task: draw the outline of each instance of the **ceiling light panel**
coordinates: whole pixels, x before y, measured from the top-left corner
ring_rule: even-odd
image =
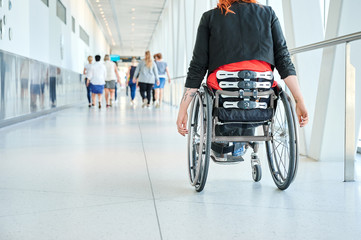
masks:
[[[113,49],[116,49],[122,52],[130,51],[128,50],[133,47],[133,53],[137,52],[142,55],[143,55],[153,33],[164,5],[165,0],[146,0],[126,1],[112,0],[114,1],[106,0],[89,0],[98,19],[103,28],[109,42]],[[118,23],[114,23],[115,19],[118,19]],[[119,41],[119,34],[121,39],[121,44]],[[118,16],[114,17],[114,12]]]

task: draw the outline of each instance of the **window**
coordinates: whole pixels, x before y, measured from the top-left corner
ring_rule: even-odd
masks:
[[[2,40],[2,36],[3,28],[2,19],[0,19],[0,40]]]
[[[65,7],[60,0],[57,0],[57,4],[56,11],[58,17],[66,24],[66,9]]]
[[[88,46],[89,44],[89,36],[81,26],[79,26],[79,36]]]
[[[75,19],[76,18],[72,17],[72,30],[75,34]]]
[[[49,7],[49,0],[41,0],[45,5]]]

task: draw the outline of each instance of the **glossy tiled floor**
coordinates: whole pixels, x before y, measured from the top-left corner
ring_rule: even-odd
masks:
[[[252,181],[249,160],[238,165],[224,166],[211,163],[207,185],[202,193],[195,192],[188,182],[186,159],[186,139],[177,135],[175,126],[176,110],[165,106],[160,109],[131,108],[122,97],[118,106],[111,109],[89,109],[85,106],[70,109],[0,130],[0,240],[37,239],[91,240],[134,239],[198,239],[293,239],[341,239],[356,240],[361,239],[361,168],[359,159],[357,163],[358,182],[343,183],[343,163],[316,162],[302,158],[296,180],[287,191],[279,191],[272,182],[264,156],[263,159],[263,180],[257,184]]]

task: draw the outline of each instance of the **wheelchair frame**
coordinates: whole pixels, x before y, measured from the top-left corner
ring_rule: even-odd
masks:
[[[292,101],[285,91],[279,86],[260,93],[259,91],[258,96],[270,96],[270,106],[273,110],[273,116],[271,120],[256,122],[237,122],[222,123],[214,112],[219,106],[219,98],[221,94],[237,97],[240,93],[233,91],[217,90],[215,93],[204,83],[201,88],[197,93],[192,102],[191,112],[188,123],[189,130],[188,139],[188,161],[189,175],[191,183],[198,192],[202,191],[206,183],[210,157],[215,162],[221,164],[230,164],[226,161],[218,161],[216,157],[211,154],[211,143],[223,141],[228,142],[247,142],[247,146],[252,147],[254,152],[251,155],[252,176],[254,181],[259,182],[262,176],[261,165],[258,156],[258,141],[265,141],[267,155],[269,168],[273,179],[277,187],[282,190],[286,190],[294,179],[297,172],[298,164],[298,135],[295,114],[292,105]],[[262,125],[263,129],[263,135],[253,136],[217,136],[215,130],[216,124],[251,124],[254,123]],[[285,152],[288,156],[285,160],[281,158],[283,154],[278,152],[279,145],[283,145],[287,148]],[[244,97],[252,97],[253,92],[244,92]],[[282,120],[277,119],[278,110],[284,110],[280,113]],[[285,122],[285,129],[277,128],[283,122]]]

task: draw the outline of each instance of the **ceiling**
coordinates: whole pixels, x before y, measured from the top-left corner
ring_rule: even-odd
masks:
[[[112,50],[112,54],[118,54],[122,56],[143,56],[145,51],[148,46],[153,33],[164,6],[165,0],[96,0],[88,0],[90,6],[103,30],[104,34],[110,45]]]

